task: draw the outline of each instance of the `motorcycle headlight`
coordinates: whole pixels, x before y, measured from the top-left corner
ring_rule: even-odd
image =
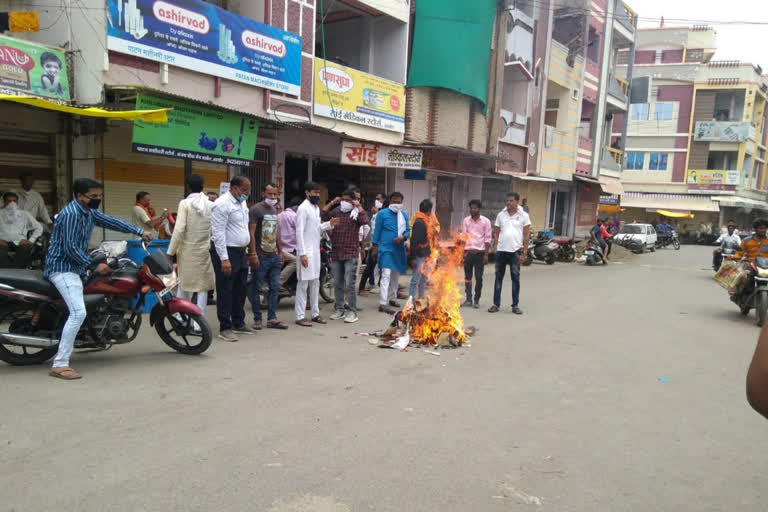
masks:
[[[763,268],[757,267],[757,275],[760,277],[768,277],[768,268]]]

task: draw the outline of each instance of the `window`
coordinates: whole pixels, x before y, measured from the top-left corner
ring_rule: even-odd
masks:
[[[645,103],[639,104],[631,104],[631,120],[638,121],[643,121],[648,120],[649,112],[649,104]]]
[[[654,120],[661,121],[667,121],[673,119],[674,108],[674,104],[670,102],[664,102],[660,103],[656,103],[654,107]]]
[[[666,171],[668,162],[668,153],[650,153],[649,160],[649,170],[655,170]]]
[[[627,164],[626,168],[632,170],[642,170],[644,167],[644,158],[645,154],[641,152],[627,152]]]
[[[656,50],[655,53],[655,58],[654,63],[657,64],[662,64],[662,59],[663,51],[661,50]]]

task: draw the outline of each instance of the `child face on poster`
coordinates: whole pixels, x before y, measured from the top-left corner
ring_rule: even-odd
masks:
[[[41,77],[41,83],[44,90],[52,92],[60,92],[61,87],[60,82],[60,75],[62,64],[58,57],[46,51],[41,57],[41,65],[45,73]]]

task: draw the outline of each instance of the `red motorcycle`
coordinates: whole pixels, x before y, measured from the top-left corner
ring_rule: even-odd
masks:
[[[557,237],[553,239],[559,246],[556,252],[556,258],[560,261],[572,263],[576,258],[576,252],[575,247],[576,243],[574,239],[565,237]]]
[[[106,350],[117,344],[129,343],[137,337],[142,323],[142,312],[147,294],[154,293],[159,300],[149,315],[150,326],[154,326],[159,336],[169,347],[183,354],[201,354],[210,347],[212,339],[211,329],[200,309],[189,301],[173,297],[171,293],[177,284],[175,269],[166,254],[159,251],[148,255],[140,266],[129,260],[106,256],[103,252],[92,254],[91,270],[104,261],[113,269],[106,275],[91,273],[84,282],[84,299],[87,316],[75,340],[75,349]],[[57,289],[36,270],[20,270],[0,269],[0,360],[13,365],[26,365],[43,363],[56,354],[61,333],[68,316],[68,310]]]

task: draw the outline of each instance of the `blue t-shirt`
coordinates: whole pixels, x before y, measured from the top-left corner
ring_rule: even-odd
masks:
[[[591,230],[591,231],[594,236],[596,240],[602,240],[602,235],[600,225],[595,225]]]

